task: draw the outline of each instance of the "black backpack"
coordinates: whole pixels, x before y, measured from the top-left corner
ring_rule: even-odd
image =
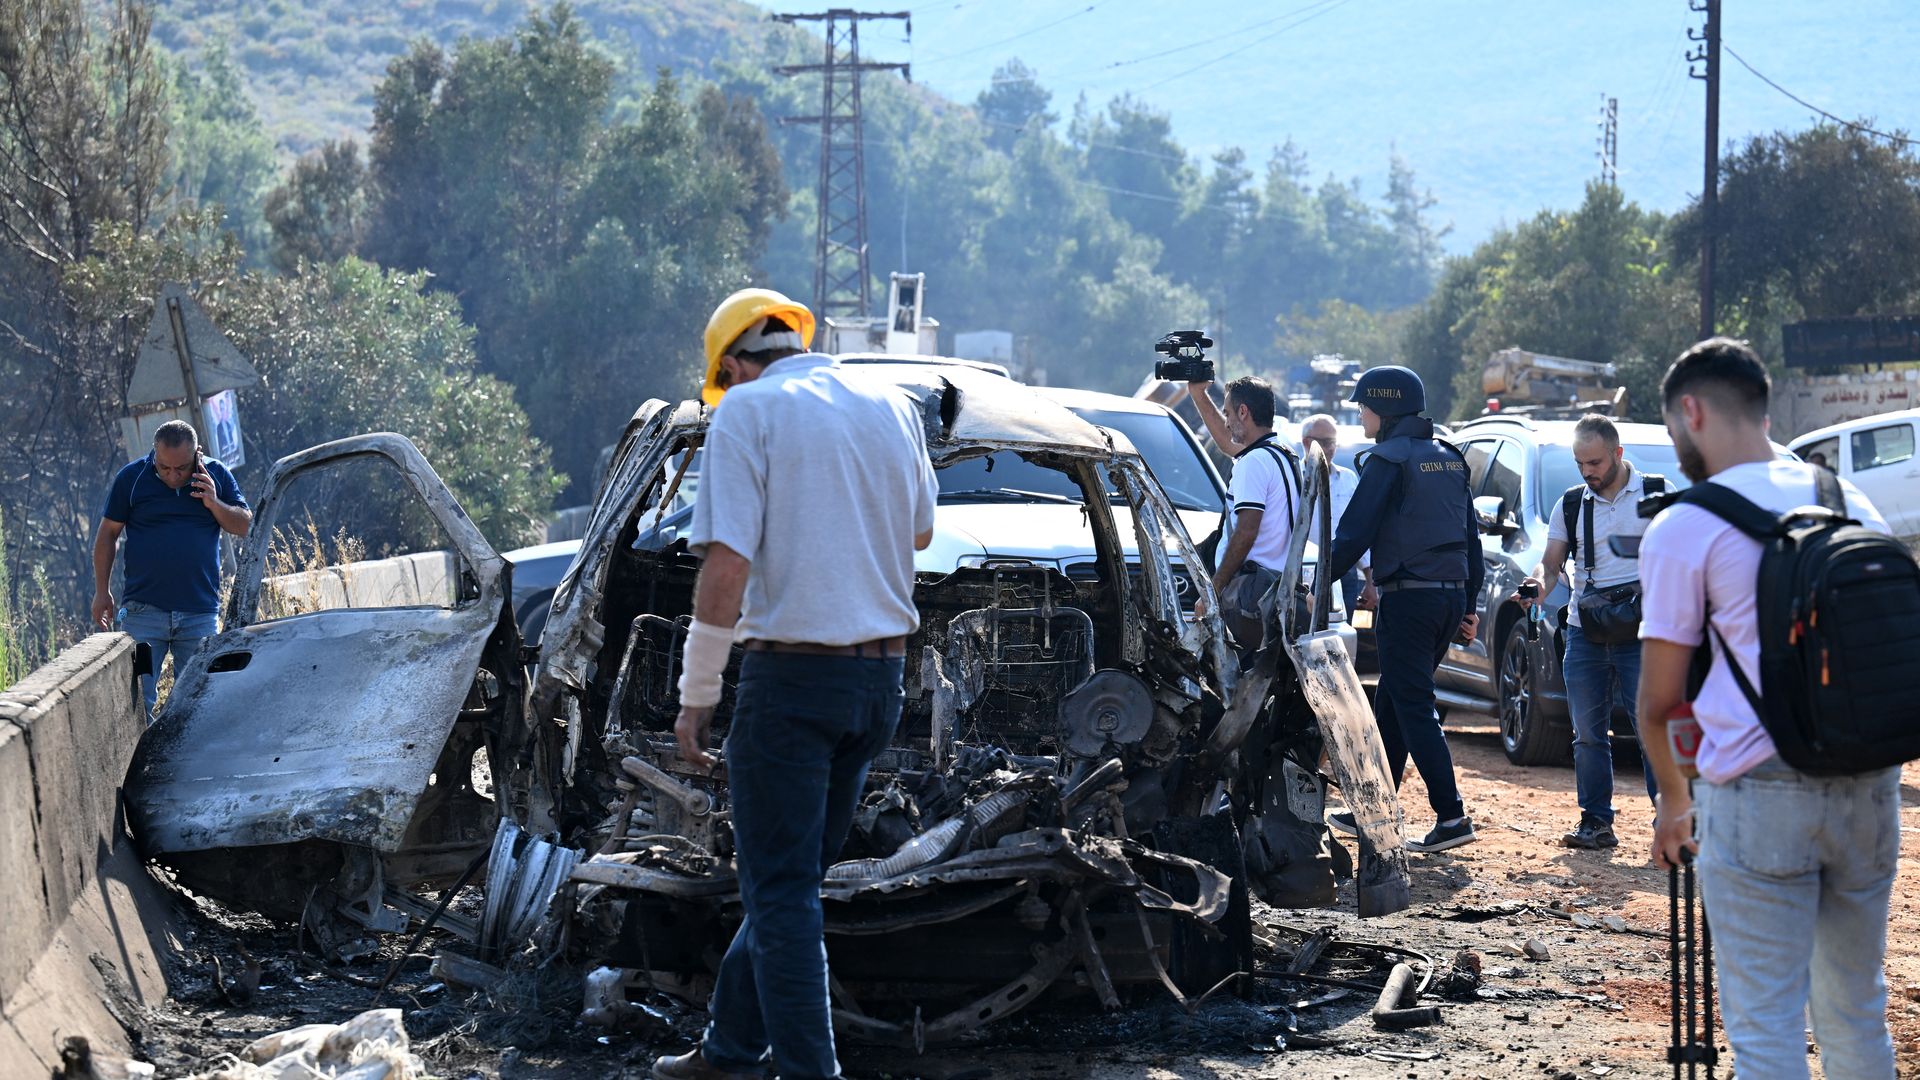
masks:
[[[1713,513],[1764,545],[1756,589],[1760,650],[1760,688],[1757,692],[1715,628],[1712,633],[1740,688],[1786,763],[1805,774],[1849,776],[1920,759],[1920,695],[1914,692],[1915,673],[1920,671],[1920,567],[1905,544],[1846,517],[1845,498],[1836,476],[1824,469],[1815,469],[1818,504],[1776,516],[1726,487],[1709,482],[1689,488],[1679,499]]]

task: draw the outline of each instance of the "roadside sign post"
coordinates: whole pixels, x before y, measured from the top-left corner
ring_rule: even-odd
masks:
[[[131,414],[118,422],[129,460],[143,453],[156,429],[169,420],[179,419],[194,425],[203,445],[215,449],[215,456],[231,468],[245,464],[234,390],[259,383],[259,374],[212,322],[181,283],[167,283],[156,298],[154,315],[146,328],[126,395]]]

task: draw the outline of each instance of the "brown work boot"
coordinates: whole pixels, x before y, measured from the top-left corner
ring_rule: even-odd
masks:
[[[720,1068],[711,1064],[705,1059],[701,1048],[697,1047],[687,1053],[676,1056],[663,1056],[656,1059],[651,1071],[652,1080],[761,1080],[764,1074],[760,1072],[736,1072]]]

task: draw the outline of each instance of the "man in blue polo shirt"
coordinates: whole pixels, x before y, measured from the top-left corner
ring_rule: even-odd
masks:
[[[216,632],[220,574],[219,536],[222,530],[244,536],[251,523],[251,512],[230,471],[219,462],[202,456],[194,427],[177,419],[159,427],[150,453],[122,468],[111,483],[94,544],[95,593],[90,616],[99,629],[111,629],[117,605],[110,584],[117,541],[125,533],[124,603],[117,607],[121,629],[151,650],[153,672],[140,680],[148,718],[156,704],[159,670],[166,654],[171,653],[176,674],[204,639]]]

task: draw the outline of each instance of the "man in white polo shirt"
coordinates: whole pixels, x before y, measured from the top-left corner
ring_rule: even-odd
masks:
[[[718,307],[707,328],[708,377],[702,396],[713,406],[689,544],[703,558],[684,655],[676,736],[683,759],[709,767],[708,731],[733,643],[746,648],[725,749],[731,820],[745,918],[722,961],[709,1004],[710,1020],[698,1049],[654,1062],[657,1080],[732,1080],[763,1075],[766,1060],[786,1080],[829,1080],[840,1075],[831,1028],[820,885],[844,843],[872,758],[889,744],[901,712],[904,641],[919,623],[913,599],[913,553],[931,543],[937,490],[918,411],[897,387],[864,381],[826,355],[803,352],[814,330],[811,312],[776,292],[755,289],[734,294]]]
[[[1286,565],[1301,489],[1295,461],[1273,432],[1278,395],[1266,380],[1248,376],[1231,381],[1226,387],[1224,416],[1213,405],[1204,383],[1189,383],[1189,393],[1216,444],[1233,453],[1234,464],[1229,486],[1230,505],[1222,529],[1222,541],[1214,581],[1227,624],[1244,656],[1261,645],[1265,613],[1260,605]]]
[[[1632,721],[1639,678],[1640,648],[1636,628],[1582,626],[1579,599],[1639,582],[1638,561],[1614,554],[1608,541],[1615,536],[1640,537],[1648,526],[1638,515],[1638,502],[1647,491],[1645,478],[1626,460],[1616,426],[1604,415],[1588,414],[1577,422],[1571,450],[1584,484],[1567,491],[1548,513],[1547,545],[1541,565],[1523,582],[1536,590],[1530,604],[1539,604],[1571,554],[1575,565],[1568,615],[1563,673],[1572,723],[1577,802],[1582,815],[1574,830],[1561,837],[1563,846],[1588,849],[1615,848],[1611,720],[1616,703],[1625,708]],[[1644,754],[1643,769],[1650,799],[1656,787]]]
[[[1683,849],[1695,851],[1721,986],[1721,1009],[1740,1077],[1803,1078],[1810,1074],[1802,1024],[1810,1017],[1825,1076],[1861,1080],[1892,1080],[1896,1067],[1886,1019],[1885,955],[1890,892],[1900,849],[1899,768],[1854,775],[1810,776],[1785,764],[1730,671],[1735,662],[1755,686],[1760,680],[1756,593],[1761,544],[1705,509],[1681,503],[1657,517],[1642,540],[1643,650],[1638,712],[1643,745],[1660,784],[1653,856],[1659,867],[1678,866]],[[1778,460],[1768,439],[1769,382],[1765,367],[1745,343],[1717,337],[1694,345],[1671,366],[1662,384],[1663,413],[1689,479],[1722,485],[1777,514],[1816,502],[1814,465]],[[1694,649],[1708,646],[1707,622],[1733,656],[1715,647],[1711,670],[1692,705],[1701,730],[1698,791],[1692,792],[1673,758],[1666,732],[1669,713],[1684,701]],[[1886,522],[1858,489],[1842,481],[1848,516],[1886,532]]]

